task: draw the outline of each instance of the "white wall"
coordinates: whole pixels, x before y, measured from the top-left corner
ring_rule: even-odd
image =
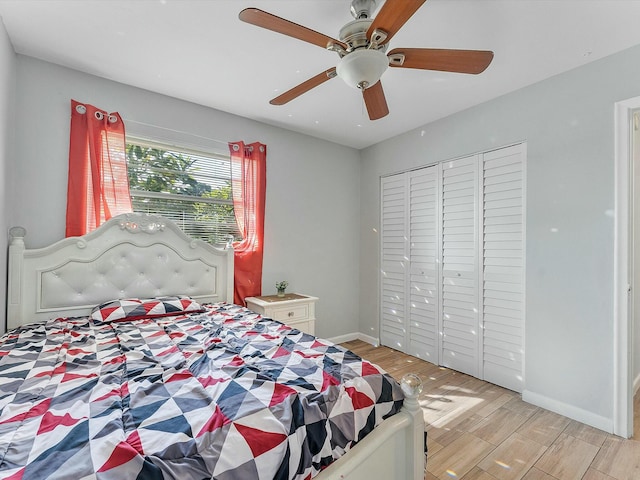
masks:
[[[71,98],[122,114],[129,133],[143,129],[137,122],[163,127],[167,137],[196,138],[200,136],[221,140],[220,149],[228,153],[225,141],[263,142],[268,145],[263,294],[275,293],[275,281],[287,279],[290,284],[289,290],[318,296],[316,329],[320,336],[329,337],[356,332],[358,327],[359,169],[359,151],[197,105],[67,69],[28,57],[17,55],[17,78],[16,155],[11,163],[10,179],[17,207],[10,215],[11,224],[27,227],[27,247],[41,247],[64,237],[70,110]]]
[[[639,46],[512,93],[371,147],[362,152],[361,195],[361,302],[360,331],[378,337],[378,238],[375,232],[379,224],[379,179],[381,175],[523,141],[527,142],[527,189],[525,371],[525,399],[603,429],[611,430],[613,414],[613,296],[614,102],[640,95],[640,50]]]
[[[1,18],[0,19],[0,233],[0,253],[7,252],[7,236],[8,226],[6,213],[12,204],[8,192],[9,179],[8,174],[8,165],[11,157],[12,147],[13,124],[12,120],[14,112],[16,57]],[[6,304],[6,275],[2,274],[0,278],[0,305],[4,306],[0,310],[0,333],[5,332]],[[0,272],[6,272],[6,253],[2,253],[0,257]]]

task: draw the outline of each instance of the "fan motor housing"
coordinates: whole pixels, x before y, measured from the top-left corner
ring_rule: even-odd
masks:
[[[360,19],[348,23],[342,27],[339,33],[339,37],[342,42],[348,45],[347,53],[360,48],[370,48],[371,43],[367,37],[367,32],[373,20],[369,19]],[[386,51],[387,47],[386,44],[381,46],[375,46],[376,50]]]
[[[359,20],[355,20],[344,25],[341,29],[339,33],[340,40],[349,46],[349,51],[368,46],[369,42],[366,35],[368,29],[372,22],[372,19],[363,19]]]

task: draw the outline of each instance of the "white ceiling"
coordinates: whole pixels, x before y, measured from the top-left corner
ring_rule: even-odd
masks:
[[[360,93],[335,78],[283,106],[271,106],[268,100],[337,63],[338,55],[301,41],[241,22],[237,15],[244,7],[257,7],[335,38],[342,25],[352,20],[347,0],[0,0],[0,14],[16,52],[96,75],[357,148],[370,145],[493,98],[640,43],[640,0],[428,0],[390,42],[390,47],[421,47],[493,50],[495,54],[492,64],[479,76],[395,68],[387,70],[382,78],[390,114],[381,120],[369,121]]]

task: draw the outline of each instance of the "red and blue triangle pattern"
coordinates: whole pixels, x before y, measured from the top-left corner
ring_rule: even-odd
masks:
[[[0,338],[0,478],[21,479],[219,479],[309,479],[340,457],[384,419],[400,410],[403,398],[399,385],[386,373],[346,349],[258,315],[234,304],[204,305],[205,312],[118,322],[96,322],[88,318],[67,318],[19,327]]]
[[[107,302],[94,307],[90,315],[94,322],[101,323],[124,320],[128,321],[155,317],[172,316],[190,312],[201,312],[203,309],[197,302],[187,296],[167,296],[147,299],[129,298],[131,299],[120,299]]]

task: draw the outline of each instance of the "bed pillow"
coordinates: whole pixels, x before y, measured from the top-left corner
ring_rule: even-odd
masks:
[[[90,315],[94,323],[107,323],[115,321],[128,321],[149,318],[170,316],[203,311],[202,306],[188,296],[166,296],[147,299],[140,299],[136,298],[115,300],[103,303],[94,307]]]

